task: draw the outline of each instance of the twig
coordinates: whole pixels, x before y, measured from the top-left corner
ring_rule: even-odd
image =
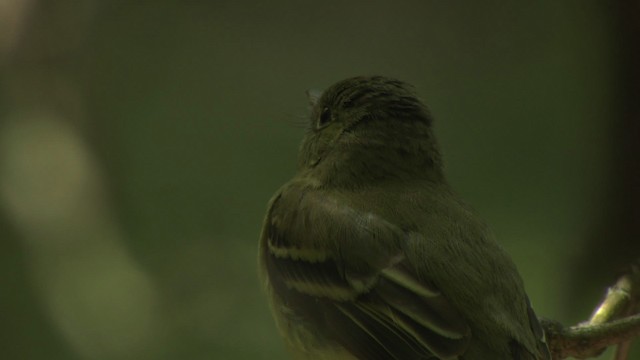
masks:
[[[623,360],[627,358],[631,339],[640,336],[640,314],[629,316],[634,310],[640,291],[640,269],[639,265],[633,265],[628,273],[619,278],[615,285],[609,289],[605,298],[595,311],[588,322],[567,328],[556,322],[548,320],[541,320],[544,328],[553,359],[560,360],[571,356],[580,359],[595,357],[602,353],[609,346],[619,344],[616,354],[615,360]]]
[[[640,313],[636,315],[598,325],[584,324],[565,328],[559,323],[547,320],[542,321],[553,358],[557,360],[566,358],[570,356],[581,359],[598,356],[606,347],[624,342],[640,335]]]

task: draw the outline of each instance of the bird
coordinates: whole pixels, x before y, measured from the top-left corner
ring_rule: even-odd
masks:
[[[293,178],[281,187],[269,202],[259,241],[259,274],[278,329],[293,359],[350,359],[383,360],[450,359],[469,360],[551,360],[539,321],[525,292],[523,281],[513,261],[498,243],[488,226],[452,188],[445,178],[441,153],[434,135],[432,115],[412,85],[386,76],[357,76],[337,82],[314,99],[307,128],[299,149],[298,168]]]

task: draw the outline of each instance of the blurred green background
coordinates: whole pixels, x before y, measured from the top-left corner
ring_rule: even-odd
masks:
[[[640,254],[634,222],[638,217],[638,136],[636,46],[632,42],[638,2],[586,0],[522,2],[482,1],[370,1],[366,2],[316,1],[74,1],[3,0],[0,7],[0,343],[4,359],[277,359],[285,357],[256,275],[257,239],[266,204],[272,193],[294,173],[298,146],[308,110],[305,89],[321,88],[353,75],[383,74],[414,84],[433,112],[450,182],[486,219],[518,265],[539,315],[571,324],[585,319],[626,263]]]

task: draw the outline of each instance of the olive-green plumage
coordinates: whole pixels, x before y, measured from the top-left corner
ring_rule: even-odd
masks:
[[[355,359],[378,360],[446,359],[487,360],[518,359],[534,360],[549,359],[542,331],[529,303],[515,265],[495,241],[489,229],[451,189],[444,178],[440,153],[431,128],[431,117],[410,86],[394,79],[376,76],[351,78],[337,83],[324,92],[313,108],[309,128],[301,145],[298,174],[275,194],[269,205],[260,240],[260,270],[278,327],[295,359]]]

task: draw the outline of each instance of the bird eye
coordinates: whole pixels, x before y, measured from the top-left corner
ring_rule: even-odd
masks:
[[[317,128],[320,128],[326,126],[332,119],[330,108],[326,107],[324,107],[317,122]]]

